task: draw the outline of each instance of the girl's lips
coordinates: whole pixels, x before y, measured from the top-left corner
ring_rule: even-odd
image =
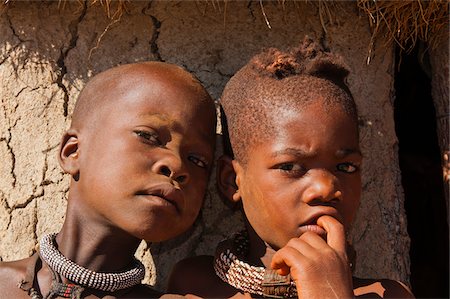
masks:
[[[299,230],[300,234],[301,235],[307,232],[311,232],[315,233],[326,240],[327,231],[318,225],[312,224],[308,224],[310,225],[304,225],[299,227],[300,231]]]
[[[342,218],[339,212],[336,207],[323,205],[321,206],[316,206],[314,212],[309,215],[303,223],[303,224],[299,226],[299,236],[307,232],[311,232],[315,233],[320,236],[326,241],[326,237],[327,233],[324,228],[318,225],[317,224],[318,219],[323,216],[329,216],[334,218],[342,224]]]

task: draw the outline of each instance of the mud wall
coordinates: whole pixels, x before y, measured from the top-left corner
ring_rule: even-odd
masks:
[[[159,60],[180,64],[197,75],[215,98],[219,97],[226,82],[249,58],[263,48],[272,46],[284,48],[297,45],[306,34],[321,40],[325,46],[345,57],[352,70],[348,82],[359,107],[362,150],[365,158],[363,170],[363,195],[359,212],[351,237],[357,252],[356,274],[363,277],[385,277],[407,281],[409,274],[408,241],[397,155],[397,141],[394,130],[392,101],[394,64],[392,48],[387,48],[371,53],[371,62],[367,66],[367,54],[371,36],[366,16],[361,14],[352,2],[342,2],[337,6],[328,9],[317,2],[299,3],[286,2],[285,7],[265,2],[263,11],[259,2],[227,2],[226,6],[212,2],[137,1],[130,3],[119,21],[112,21],[101,6],[68,1],[64,6],[58,6],[58,1],[32,2],[13,1],[0,15],[0,99],[0,258],[5,261],[26,257],[32,253],[42,233],[59,231],[64,217],[69,178],[61,172],[56,157],[61,134],[68,128],[75,99],[82,88],[92,75],[116,65],[138,61]],[[151,271],[146,280],[163,290],[168,271],[176,261],[188,255],[201,254],[212,254],[216,243],[231,232],[239,230],[242,226],[240,215],[229,210],[221,201],[214,190],[213,176],[202,213],[192,230],[175,240],[160,244],[143,243],[137,255],[145,261]]]

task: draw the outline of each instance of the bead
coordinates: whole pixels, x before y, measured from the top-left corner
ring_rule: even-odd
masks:
[[[217,276],[230,285],[242,291],[252,294],[263,296],[267,296],[268,294],[263,292],[263,282],[266,271],[265,267],[259,267],[253,266],[239,259],[233,252],[235,252],[240,256],[246,256],[248,253],[249,242],[245,231],[237,234],[233,237],[233,248],[227,248],[225,251],[217,252],[214,261],[214,269]],[[280,286],[276,286],[271,285],[271,293],[279,298],[293,298],[297,297],[297,293],[295,283],[288,278],[289,282],[284,282]],[[227,242],[226,240],[223,244]]]
[[[145,268],[139,260],[135,260],[135,266],[131,269],[127,271],[119,273],[98,273],[85,268],[68,259],[62,255],[54,245],[54,241],[57,234],[55,233],[42,236],[40,243],[40,254],[43,260],[57,273],[63,276],[71,281],[83,286],[94,289],[111,292],[130,287],[139,284],[145,276]]]

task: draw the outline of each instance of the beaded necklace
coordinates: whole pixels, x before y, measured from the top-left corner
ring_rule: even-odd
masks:
[[[217,276],[227,283],[235,288],[248,293],[273,298],[297,298],[297,290],[294,282],[291,280],[289,275],[285,276],[279,275],[276,271],[262,267],[253,266],[243,261],[248,254],[249,248],[249,243],[248,236],[246,231],[241,231],[233,236],[232,238],[221,242],[217,248],[214,263],[214,269]]]
[[[92,271],[81,266],[63,256],[55,246],[56,233],[43,236],[40,242],[40,255],[43,261],[45,261],[53,271],[73,282],[84,287],[103,291],[112,292],[134,286],[141,282],[145,275],[145,268],[142,263],[136,260],[133,268],[124,272],[116,273],[103,273]]]

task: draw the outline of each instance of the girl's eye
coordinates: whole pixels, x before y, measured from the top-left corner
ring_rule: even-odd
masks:
[[[138,136],[144,140],[144,142],[149,143],[153,145],[161,145],[161,143],[159,139],[158,138],[157,134],[153,133],[154,132],[145,131],[137,130],[139,131],[135,131],[136,135]]]
[[[357,171],[358,171],[358,166],[357,166],[352,163],[349,162],[345,163],[341,163],[336,166],[337,170],[340,171],[347,173],[353,173]]]
[[[208,167],[208,163],[207,163],[206,159],[199,157],[191,155],[189,157],[188,155],[188,160],[195,164],[197,166],[201,168],[207,169],[206,168]]]

